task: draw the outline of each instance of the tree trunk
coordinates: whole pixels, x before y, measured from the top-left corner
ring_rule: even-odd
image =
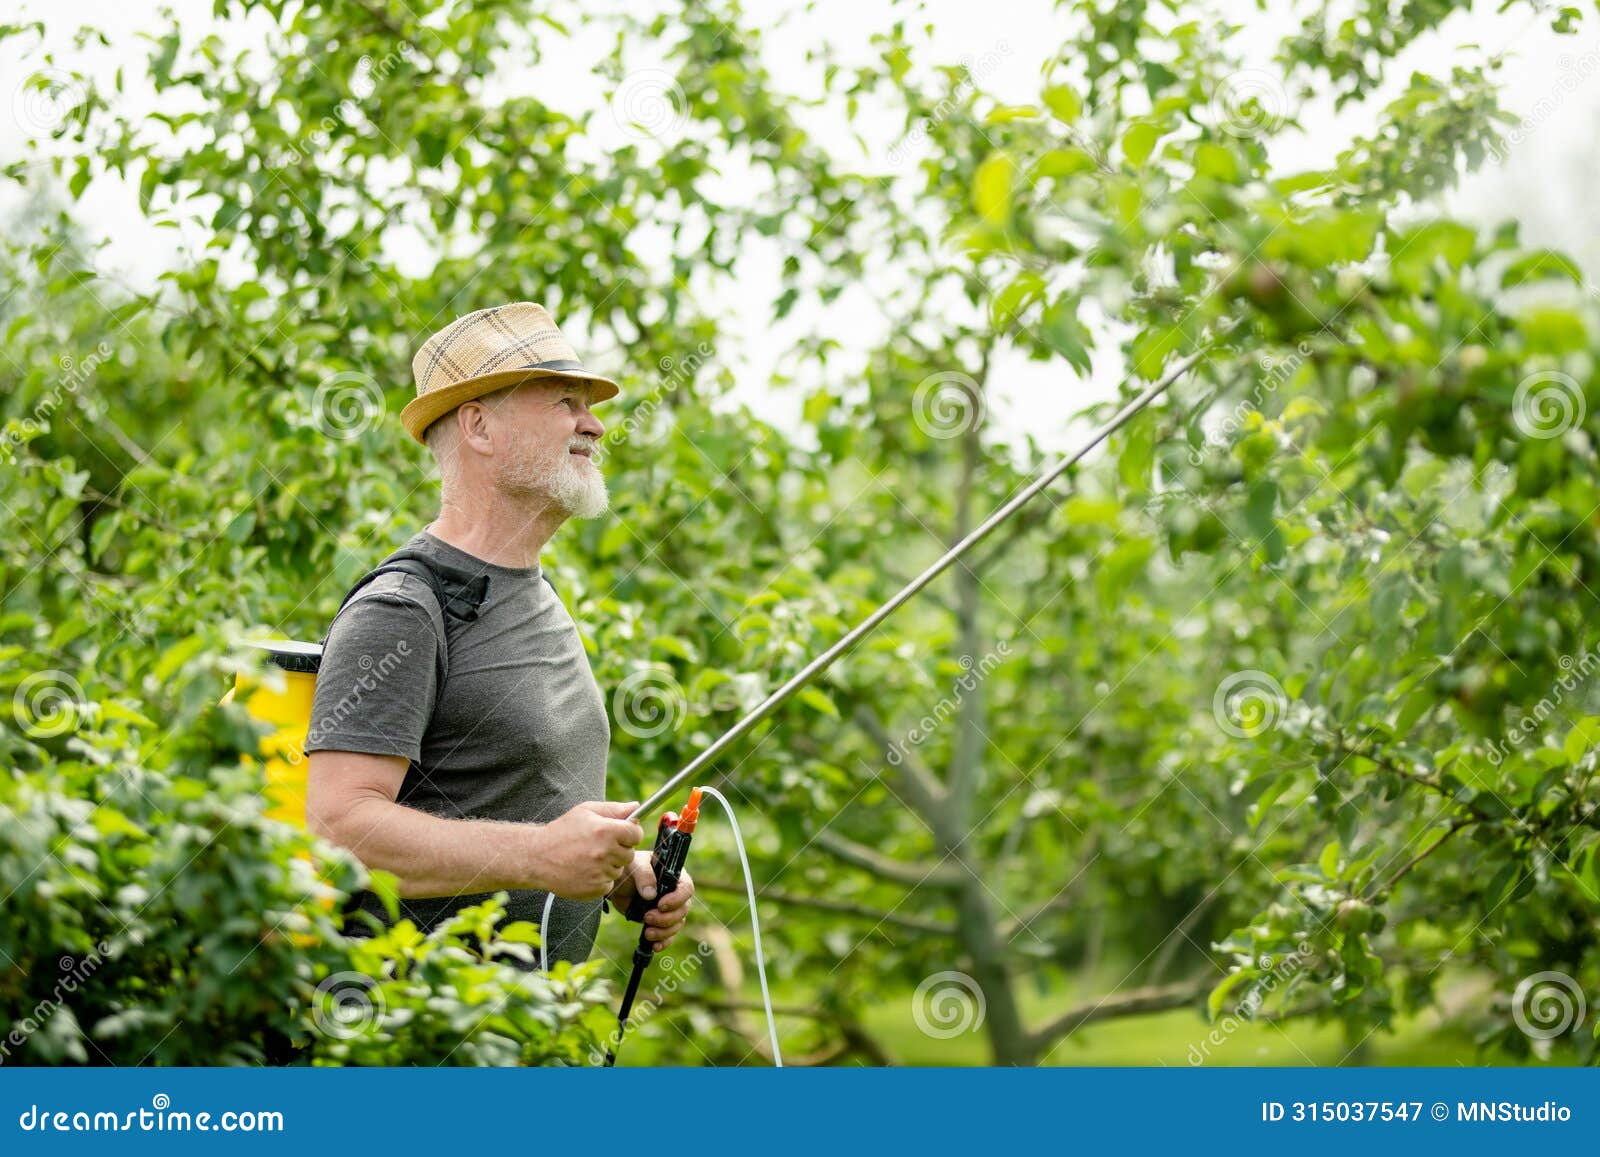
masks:
[[[969,841],[986,816],[977,816],[974,804],[982,778],[986,743],[984,687],[980,676],[962,690],[946,798],[935,834],[964,871],[957,897],[957,927],[971,960],[972,978],[983,995],[986,1027],[996,1065],[1032,1065],[1035,1053],[1020,1014],[994,906],[972,857]],[[985,347],[978,383],[972,387],[968,407],[974,419],[963,435],[961,474],[958,483],[952,544],[967,535],[973,524],[973,497],[982,463],[982,402],[989,352]],[[965,563],[954,569],[960,652],[968,676],[981,669],[980,657],[986,650],[980,628],[981,591],[978,574]]]

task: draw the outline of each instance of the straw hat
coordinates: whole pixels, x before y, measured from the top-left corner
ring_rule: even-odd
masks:
[[[518,302],[474,312],[459,318],[427,339],[412,361],[417,396],[404,407],[400,418],[412,437],[423,443],[426,427],[462,403],[513,384],[544,379],[571,379],[594,384],[592,403],[608,399],[620,393],[615,382],[586,370],[544,306],[529,302]]]

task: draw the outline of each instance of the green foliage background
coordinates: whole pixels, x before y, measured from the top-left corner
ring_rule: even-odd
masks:
[[[1059,4],[1070,30],[1028,105],[998,105],[962,67],[926,56],[920,16],[873,35],[869,66],[816,59],[830,109],[892,108],[905,127],[891,165],[863,166],[808,130],[808,107],[762,67],[760,17],[733,4],[669,3],[658,15],[569,4],[219,3],[217,14],[252,40],[247,52],[174,26],[153,30],[148,61],[161,112],[124,114],[115,93],[72,83],[73,113],[3,174],[32,188],[53,169],[74,200],[109,171],[138,180],[143,211],[202,239],[152,294],[101,275],[68,206],[41,200],[7,237],[1,568],[1,810],[0,1009],[32,1028],[6,1058],[49,1063],[258,1063],[284,1037],[320,1063],[583,1063],[605,1026],[609,956],[546,980],[514,972],[529,933],[478,911],[438,937],[346,941],[328,907],[361,873],[350,859],[262,818],[243,715],[217,706],[249,630],[316,639],[351,581],[434,515],[437,484],[397,421],[420,337],[485,302],[540,299],[625,388],[605,418],[614,515],[563,529],[545,558],[583,631],[602,688],[645,688],[669,725],[614,729],[613,797],[641,797],[1025,483],[1047,460],[1030,437],[1008,444],[987,419],[1004,350],[1051,363],[1066,391],[1096,366],[1125,365],[1131,392],[1195,359],[1164,399],[725,760],[751,843],[787,1049],[812,1062],[950,1059],[937,1036],[889,1040],[872,1012],[948,971],[967,978],[988,1061],[1064,1062],[1062,1042],[1090,1022],[1187,1010],[1195,1039],[1231,1016],[1335,1026],[1353,1057],[1373,1034],[1428,1012],[1499,1060],[1550,1049],[1518,1027],[1519,983],[1545,972],[1600,995],[1593,687],[1596,546],[1594,310],[1571,260],[1438,215],[1437,195],[1494,151],[1513,118],[1498,106],[1492,53],[1373,101],[1397,53],[1455,10],[1442,0],[1344,23],[1307,3],[1252,102],[1232,28],[1199,5],[1137,1]],[[706,900],[689,935],[705,960],[640,1031],[640,1055],[682,1063],[759,1061],[737,865],[714,833],[695,852]],[[597,112],[509,92],[499,77],[601,35],[600,75],[621,94],[668,61],[671,125],[614,148]],[[775,334],[815,316],[783,351],[779,378],[803,395],[803,429],[780,432],[729,400],[731,328],[707,303],[734,287],[769,302]],[[1312,92],[1370,106],[1371,129],[1319,171],[1284,171],[1270,147]],[[325,1006],[329,980],[350,972],[380,977],[380,1018],[352,1037]],[[886,337],[862,358],[801,303],[880,316]],[[1561,1060],[1592,1058],[1592,1013],[1553,1043]],[[739,261],[753,251],[781,257],[776,281],[752,287]],[[62,959],[97,962],[88,982],[62,994]],[[407,242],[428,255],[421,277],[394,257]]]

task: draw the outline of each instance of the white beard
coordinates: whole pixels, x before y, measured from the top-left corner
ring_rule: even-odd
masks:
[[[609,499],[607,487],[601,471],[591,458],[565,453],[564,468],[559,471],[557,489],[552,498],[575,518],[590,519],[598,517],[608,509]]]
[[[548,458],[526,460],[501,467],[499,482],[508,492],[526,495],[555,506],[574,518],[585,519],[598,517],[609,508],[609,497],[604,477],[592,459],[583,459],[569,451],[575,446],[593,445],[593,439],[575,438]]]

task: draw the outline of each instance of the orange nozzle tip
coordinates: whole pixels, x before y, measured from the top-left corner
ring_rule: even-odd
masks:
[[[697,820],[701,796],[701,789],[697,787],[692,789],[689,797],[679,818],[678,831],[687,833],[693,831]]]

